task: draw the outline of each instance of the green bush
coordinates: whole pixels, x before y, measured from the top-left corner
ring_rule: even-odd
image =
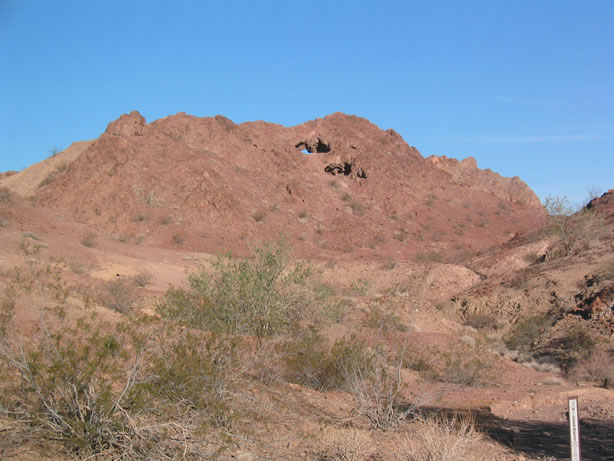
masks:
[[[537,314],[521,320],[517,322],[509,333],[504,337],[504,341],[508,348],[515,350],[525,349],[551,326],[553,325],[554,321],[550,314]]]
[[[344,389],[348,390],[347,376],[351,374],[360,374],[366,377],[370,376],[373,371],[374,356],[365,343],[354,336],[337,341],[330,351],[327,346],[325,338],[316,330],[312,328],[288,343],[286,352],[283,358],[285,366],[285,376],[287,380],[318,390]]]
[[[235,259],[230,255],[220,256],[215,263],[211,275],[203,269],[188,275],[188,288],[171,288],[158,306],[158,312],[164,317],[195,328],[232,334],[248,334],[260,337],[270,336],[297,328],[300,321],[308,318],[313,315],[317,304],[322,302],[322,298],[315,293],[311,286],[311,269],[290,260],[290,246],[283,239],[275,244],[267,244],[255,249],[252,258]]]
[[[214,334],[206,337],[192,333],[180,332],[171,329],[168,333],[159,339],[159,350],[151,359],[147,370],[150,379],[140,387],[162,407],[178,416],[184,411],[194,410],[204,415],[214,427],[230,427],[232,418],[232,411],[229,406],[230,394],[229,389],[231,373],[237,362],[237,349],[240,343],[239,339],[220,336]]]
[[[4,436],[33,442],[50,441],[59,442],[65,450],[80,457],[100,454],[113,458],[148,458],[152,446],[150,436],[135,425],[134,416],[145,405],[134,394],[134,385],[141,377],[142,368],[140,358],[144,343],[128,328],[117,330],[96,320],[87,311],[84,317],[68,323],[66,314],[69,292],[61,277],[62,268],[54,264],[41,264],[37,248],[24,241],[21,248],[28,259],[26,268],[14,269],[15,279],[4,289],[0,322],[0,413],[16,422]],[[31,337],[25,338],[19,336],[13,323],[13,313],[21,299],[27,299],[31,307],[41,312],[40,328]]]

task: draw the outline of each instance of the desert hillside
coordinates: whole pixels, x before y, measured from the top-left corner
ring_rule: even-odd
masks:
[[[255,242],[272,239],[283,232],[289,236],[301,255],[323,257],[354,252],[362,257],[420,257],[441,260],[458,259],[509,240],[518,232],[531,231],[543,223],[544,211],[536,195],[518,178],[504,178],[490,170],[480,170],[473,159],[458,160],[435,157],[424,158],[392,130],[382,130],[365,119],[338,113],[290,128],[263,122],[236,124],[222,116],[198,118],[181,113],[148,123],[135,111],[112,122],[97,140],[72,146],[57,159],[51,159],[0,182],[5,186],[68,218],[144,244],[164,248],[175,246],[178,240],[184,249],[212,252],[221,246],[242,252]],[[43,182],[40,173],[44,168],[51,169]]]
[[[577,210],[569,210],[563,197],[545,207],[523,181],[478,168],[473,158],[424,157],[392,130],[382,130],[365,119],[338,113],[290,128],[261,121],[237,124],[222,116],[198,118],[181,113],[148,123],[135,111],[111,122],[98,140],[74,143],[68,149],[22,171],[0,175],[0,459],[54,459],[383,460],[568,460],[567,398],[579,396],[583,459],[614,459],[614,189]]]

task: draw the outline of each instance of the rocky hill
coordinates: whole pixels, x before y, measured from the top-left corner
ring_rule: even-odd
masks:
[[[533,229],[543,222],[544,211],[536,195],[518,178],[504,178],[489,170],[480,170],[472,158],[458,161],[442,157],[425,158],[392,130],[384,131],[363,118],[338,113],[290,128],[260,121],[237,124],[222,116],[198,118],[181,113],[149,123],[136,111],[111,122],[104,133],[94,142],[70,147],[74,153],[81,147],[79,155],[63,160],[62,168],[54,167],[44,181],[37,176],[35,189],[27,170],[2,181],[4,185],[65,216],[128,239],[159,247],[178,246],[193,250],[211,251],[221,246],[241,251],[255,241],[273,238],[282,232],[290,236],[305,256],[325,256],[332,252],[364,257],[392,255],[440,260],[458,258],[509,240],[517,232]]]

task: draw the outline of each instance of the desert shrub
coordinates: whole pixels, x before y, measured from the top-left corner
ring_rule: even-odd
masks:
[[[359,216],[363,216],[365,212],[365,207],[360,203],[352,200],[350,204],[350,207],[355,215]]]
[[[134,284],[138,287],[145,287],[151,283],[153,279],[153,274],[147,270],[145,269],[144,269],[135,274],[133,278]]]
[[[194,327],[218,332],[251,334],[260,337],[269,336],[296,328],[301,320],[308,319],[314,314],[316,305],[322,301],[312,290],[312,275],[309,268],[299,263],[291,261],[290,254],[291,250],[285,239],[281,240],[274,244],[267,244],[255,249],[252,258],[236,259],[229,255],[220,256],[214,264],[212,275],[203,269],[188,275],[188,288],[171,288],[158,306],[158,312],[164,317]]]
[[[608,351],[604,346],[599,346],[590,354],[579,361],[569,370],[569,375],[575,379],[586,380],[596,383],[602,387],[611,389],[614,388],[614,350]]]
[[[349,287],[344,288],[343,293],[347,296],[366,296],[368,293],[370,288],[370,284],[369,280],[359,278],[359,279],[351,283]]]
[[[397,263],[392,259],[386,259],[386,260],[382,262],[381,269],[384,270],[392,270],[396,267]]]
[[[504,342],[509,349],[516,350],[525,349],[551,326],[553,325],[554,321],[552,315],[543,313],[527,317],[518,321],[504,338]]]
[[[286,351],[283,358],[285,367],[285,376],[287,380],[318,390],[348,389],[347,377],[351,374],[359,374],[366,377],[370,377],[373,371],[374,356],[365,343],[354,336],[337,341],[330,352],[324,338],[316,329],[312,328],[286,344]]]
[[[443,367],[436,376],[437,380],[444,382],[476,387],[484,384],[488,377],[487,372],[489,364],[478,351],[469,346],[464,346],[451,351],[441,351],[439,354]]]
[[[614,260],[611,260],[606,263],[603,266],[600,272],[600,278],[603,280],[614,280]]]
[[[142,214],[139,214],[134,216],[130,219],[134,222],[142,222],[148,219],[147,216],[146,216]]]
[[[172,237],[172,242],[176,245],[178,246],[183,245],[184,241],[184,238],[182,234],[180,233],[175,233]]]
[[[25,232],[21,235],[25,238],[31,239],[36,241],[40,241],[41,239],[38,235],[32,232]]]
[[[492,329],[496,328],[498,322],[496,317],[492,314],[484,312],[473,312],[465,318],[464,325],[470,326],[477,329]]]
[[[552,339],[544,346],[538,352],[544,353],[553,357],[566,368],[572,367],[576,363],[589,357],[593,352],[597,345],[597,341],[591,332],[581,325],[576,325],[566,330],[563,334]]]
[[[74,262],[69,265],[70,268],[72,272],[78,275],[83,275],[88,273],[90,269],[90,267],[86,264]]]
[[[97,237],[95,233],[89,231],[84,233],[81,237],[80,242],[83,246],[85,246],[89,248],[94,248],[96,245],[96,241]]]
[[[555,248],[548,253],[552,257],[574,254],[584,251],[590,247],[590,239],[597,238],[603,233],[604,227],[604,223],[602,219],[593,209],[585,208],[577,211],[577,208],[572,206],[566,197],[550,197],[545,198],[545,206],[549,214],[547,230],[558,238],[559,244],[559,248]]]
[[[560,240],[563,246],[566,255],[569,254],[577,238],[574,231],[572,220],[572,216],[576,210],[566,197],[556,196],[548,196],[545,200],[544,205],[549,215],[549,228]]]
[[[101,304],[120,313],[126,313],[131,310],[135,302],[135,297],[133,289],[125,279],[121,278],[116,278],[116,279],[109,281],[105,284],[104,289],[100,297]]]
[[[126,350],[120,337],[101,333],[99,326],[83,334],[81,330],[66,330],[54,333],[39,333],[40,342],[23,350],[21,345],[4,341],[0,347],[0,359],[7,364],[13,378],[0,403],[0,408],[7,415],[28,426],[33,435],[49,440],[59,440],[68,451],[81,455],[112,452],[140,454],[146,451],[146,441],[132,420],[128,412],[138,406],[131,393],[136,378],[140,371],[138,361],[128,362],[123,358]]]
[[[158,200],[156,199],[155,192],[152,188],[148,193],[146,197],[146,202],[149,207],[154,208],[158,206]]]
[[[405,242],[409,234],[406,228],[402,227],[399,227],[395,232],[392,237],[401,242]]]
[[[0,187],[0,202],[8,202],[12,201],[12,197],[11,193],[9,189],[4,187]]]
[[[342,201],[348,203],[352,202],[352,198],[351,194],[347,193],[344,193],[343,197],[342,195]]]
[[[378,330],[380,334],[392,331],[400,331],[402,332],[407,330],[406,326],[404,326],[399,316],[395,313],[384,309],[379,306],[374,306],[367,311],[364,325],[368,328],[372,328]]]
[[[227,427],[231,425],[233,412],[229,405],[230,398],[231,374],[237,362],[237,350],[240,343],[239,339],[212,334],[205,337],[192,333],[173,329],[158,338],[159,351],[152,356],[147,368],[148,380],[139,386],[140,390],[153,397],[159,406],[181,418],[188,412],[195,411],[204,416],[210,424],[216,427]]]
[[[69,291],[61,278],[61,267],[55,264],[42,264],[38,259],[38,250],[24,242],[21,247],[28,259],[27,268],[15,269],[14,281],[4,290],[0,320],[0,388],[0,414],[16,423],[2,436],[38,443],[44,441],[59,442],[66,451],[80,457],[100,455],[111,458],[148,458],[152,447],[151,432],[144,431],[135,424],[134,416],[145,404],[133,392],[135,383],[141,378],[141,353],[145,344],[130,328],[116,329],[101,323],[88,314],[72,323],[67,323],[66,314]],[[16,334],[12,315],[21,296],[41,312],[40,326],[33,336],[26,339]]]
[[[262,222],[265,218],[267,214],[268,213],[264,210],[258,210],[252,213],[252,218],[257,222]]]
[[[455,461],[468,458],[470,451],[475,448],[482,438],[481,434],[476,429],[473,419],[468,416],[460,417],[433,416],[420,419],[413,423],[410,430],[401,446],[400,459],[407,461],[422,461],[426,460]]]
[[[50,171],[46,177],[40,182],[38,186],[39,188],[44,186],[54,181],[57,177],[60,174],[67,170],[68,166],[67,162],[62,162],[64,163],[59,164],[54,170]]]
[[[421,394],[411,402],[402,402],[402,394],[404,387],[401,372],[404,362],[400,360],[393,366],[389,366],[387,359],[379,349],[373,355],[368,374],[362,367],[342,368],[343,375],[348,389],[354,397],[356,413],[365,418],[374,429],[385,430],[394,429],[402,423],[421,406],[431,400],[435,396],[430,394]]]
[[[366,459],[373,451],[372,440],[370,431],[353,428],[330,428],[325,431],[322,440],[322,448],[315,453],[316,459],[320,460],[341,461],[358,461]]]
[[[421,252],[417,254],[416,253],[415,260],[418,262],[426,262],[439,263],[443,262],[443,255],[440,253],[436,251],[430,251],[426,252]]]

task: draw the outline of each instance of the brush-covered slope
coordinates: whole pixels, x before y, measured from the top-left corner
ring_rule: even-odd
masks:
[[[236,124],[222,116],[198,118],[181,113],[149,123],[136,111],[110,123],[105,132],[75,159],[67,170],[37,190],[37,202],[60,213],[125,238],[133,238],[157,246],[175,245],[206,251],[219,247],[241,249],[249,242],[271,238],[285,232],[306,255],[322,256],[332,251],[358,255],[420,256],[435,259],[462,255],[509,240],[517,232],[537,227],[545,215],[537,197],[521,180],[504,178],[489,170],[479,170],[473,158],[462,161],[432,157],[426,159],[392,130],[383,131],[365,119],[338,113],[290,128],[263,122]]]

